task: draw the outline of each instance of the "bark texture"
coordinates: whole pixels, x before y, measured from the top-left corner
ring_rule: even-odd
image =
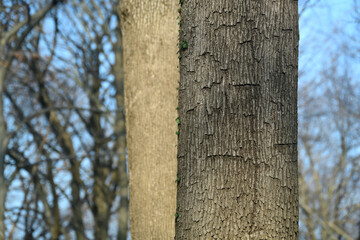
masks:
[[[157,0],[153,1],[133,0],[125,0],[120,2],[120,14],[123,37],[124,54],[125,100],[128,157],[129,161],[130,201],[130,223],[131,237],[136,240],[147,239],[172,239],[175,233],[174,222],[174,216],[176,209],[176,144],[177,140],[175,133],[177,128],[175,120],[177,116],[176,108],[177,104],[177,88],[179,79],[179,75],[177,67],[178,63],[176,56],[177,49],[176,45],[178,34],[177,16],[178,0]]]
[[[298,239],[298,182],[297,159],[297,111],[298,45],[299,36],[298,27],[297,1],[291,0],[272,1],[264,0],[224,0],[218,1],[184,0],[181,12],[181,40],[189,48],[181,50],[180,71],[179,108],[180,121],[178,151],[178,175],[181,179],[178,185],[177,206],[176,239]]]

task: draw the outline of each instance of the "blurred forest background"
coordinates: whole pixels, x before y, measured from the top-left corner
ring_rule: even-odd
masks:
[[[111,0],[75,0],[61,1],[29,0],[0,0],[0,150],[0,203],[5,201],[5,209],[0,205],[0,214],[5,216],[0,228],[8,239],[129,239],[127,210],[128,206],[127,170],[125,140],[125,124],[121,30],[117,13],[119,1]],[[299,0],[300,27],[299,96],[300,239],[360,239],[360,46],[359,40],[360,20],[360,1],[354,0]]]

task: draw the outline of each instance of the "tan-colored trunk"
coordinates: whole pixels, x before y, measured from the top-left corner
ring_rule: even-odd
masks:
[[[264,0],[222,1],[184,0],[181,11],[181,35],[180,41],[184,47],[181,51],[180,70],[179,111],[180,121],[178,151],[178,175],[181,179],[178,186],[177,205],[176,239],[298,239],[298,183],[297,152],[297,129],[298,31],[297,1],[291,0],[270,1]]]
[[[178,35],[177,14],[178,0],[156,0],[152,1],[134,0],[125,0],[120,3],[120,13],[124,47],[125,100],[127,131],[127,142],[129,165],[130,197],[130,228],[132,239],[136,240],[149,239],[172,239],[174,235],[174,216],[176,208],[176,137],[175,133],[177,128],[175,120],[177,116],[176,108],[177,104],[177,87],[179,79],[176,43]]]

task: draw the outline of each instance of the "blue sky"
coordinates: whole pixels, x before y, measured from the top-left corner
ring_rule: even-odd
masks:
[[[348,45],[349,50],[355,50],[356,44],[349,38],[351,36],[356,38],[356,33],[359,28],[355,21],[355,15],[353,10],[354,6],[353,0],[318,0],[317,4],[304,12],[300,19],[300,52],[299,65],[300,71],[306,71],[306,77],[298,79],[301,87],[302,82],[315,77],[322,68],[324,64],[328,64],[331,59],[331,57],[346,45]],[[359,76],[359,58],[354,58],[346,65],[352,73],[352,75]],[[344,53],[338,58],[345,58]],[[302,0],[299,4],[300,8],[302,5]]]

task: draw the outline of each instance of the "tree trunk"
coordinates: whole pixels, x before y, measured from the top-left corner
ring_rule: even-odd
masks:
[[[180,42],[182,47],[180,65],[179,114],[181,122],[179,129],[178,158],[178,175],[181,179],[178,185],[177,198],[177,206],[176,239],[298,239],[298,185],[297,150],[297,114],[298,24],[297,1],[292,0],[270,1],[262,0],[258,1],[248,0],[241,1],[229,0],[222,1],[184,0],[181,11],[181,29]]]
[[[128,157],[129,161],[130,201],[130,226],[132,239],[172,239],[175,233],[174,224],[174,216],[176,209],[176,186],[175,182],[176,176],[176,121],[177,113],[175,109],[177,105],[176,90],[179,78],[176,54],[177,50],[176,45],[178,35],[177,16],[178,0],[156,0],[152,1],[134,0],[125,0],[120,3],[121,28],[123,33],[124,53],[125,100]]]
[[[15,51],[19,49],[26,37],[37,24],[44,18],[47,13],[57,5],[60,1],[53,0],[45,6],[32,15],[31,17],[29,16],[21,21],[15,23],[13,27],[7,30],[7,32],[2,32],[0,36],[0,240],[5,239],[5,226],[4,222],[5,204],[8,186],[6,181],[4,172],[5,168],[5,157],[8,146],[9,140],[6,127],[6,123],[4,113],[4,107],[3,96],[5,77],[15,55],[9,54],[11,55],[6,54],[5,48],[8,47],[9,52]],[[16,34],[22,29],[21,33],[17,37]],[[8,44],[10,38],[13,44]],[[10,49],[12,45],[13,49]]]
[[[117,25],[115,31],[116,37],[116,41],[113,45],[115,56],[115,63],[113,66],[113,70],[115,78],[116,100],[117,109],[118,111],[116,115],[115,132],[117,133],[116,148],[117,152],[118,160],[120,195],[120,203],[118,219],[118,227],[117,240],[127,240],[128,229],[129,215],[129,200],[128,187],[129,183],[127,174],[126,141],[125,107],[124,96],[124,70],[123,47],[123,40],[122,33],[120,25],[120,16],[116,13],[117,21]]]
[[[5,170],[5,157],[8,145],[8,137],[6,127],[5,118],[4,120],[3,90],[6,73],[6,67],[4,66],[0,66],[0,240],[6,239],[5,238],[5,226],[4,221],[5,215],[4,217],[5,209],[5,203],[7,192],[7,187],[4,170]],[[2,64],[1,61],[0,64]]]
[[[113,195],[107,185],[106,180],[110,174],[109,167],[110,161],[105,157],[103,157],[102,153],[106,149],[103,145],[102,141],[104,138],[104,131],[101,125],[101,116],[99,112],[92,112],[90,116],[89,126],[93,134],[94,142],[93,150],[94,154],[93,167],[93,176],[94,180],[93,187],[93,205],[92,210],[94,217],[95,223],[94,233],[95,239],[108,239],[108,232],[111,208],[111,204],[113,201]],[[91,94],[89,92],[90,106],[96,106],[96,100],[99,100],[101,81],[99,76],[99,72],[94,73],[91,85]],[[94,72],[99,71],[100,67],[98,64],[94,69]]]
[[[72,215],[71,226],[75,233],[77,240],[86,240],[85,231],[85,226],[84,228],[82,209],[83,203],[81,197],[81,185],[80,170],[80,163],[81,162],[77,161],[72,139],[71,136],[62,125],[60,120],[57,114],[53,109],[45,114],[48,121],[56,137],[58,143],[61,147],[65,156],[69,157],[70,167],[71,177],[72,177],[70,185],[71,185],[71,205]],[[34,73],[36,81],[38,81],[39,93],[39,100],[43,109],[50,109],[53,107],[44,83],[44,76],[41,76],[41,74],[37,68],[33,68]]]

